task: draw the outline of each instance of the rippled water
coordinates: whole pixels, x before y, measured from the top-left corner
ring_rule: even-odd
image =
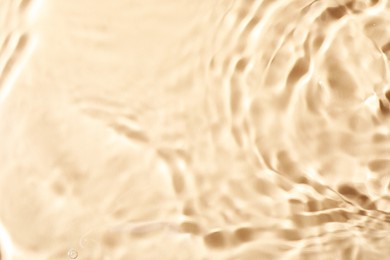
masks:
[[[255,260],[260,259],[387,259],[390,255],[390,105],[389,67],[390,51],[390,1],[294,0],[118,0],[114,1],[94,0],[0,0],[0,215],[1,259],[100,259],[104,260],[133,259]]]

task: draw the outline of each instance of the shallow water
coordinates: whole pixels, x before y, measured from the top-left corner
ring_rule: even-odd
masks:
[[[115,1],[91,0],[0,0],[0,192],[0,215],[1,259],[103,259],[231,260],[272,259],[384,259],[390,255],[390,91],[389,81],[390,39],[390,1],[276,0],[119,0]]]

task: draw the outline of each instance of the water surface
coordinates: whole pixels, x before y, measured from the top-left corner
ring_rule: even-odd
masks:
[[[1,259],[103,259],[179,259],[209,260],[306,259],[385,259],[390,253],[390,97],[389,74],[390,44],[390,3],[386,0],[369,1],[303,0],[286,1],[278,0],[119,0],[113,1],[93,0],[0,0],[0,192],[0,215]]]

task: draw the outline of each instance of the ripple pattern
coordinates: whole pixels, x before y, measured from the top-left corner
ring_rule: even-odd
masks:
[[[192,1],[188,0],[70,1],[0,0],[0,186],[1,259],[133,259],[255,260],[260,259],[362,259],[367,260],[386,259],[390,254],[390,85],[390,2],[386,0],[235,0]]]

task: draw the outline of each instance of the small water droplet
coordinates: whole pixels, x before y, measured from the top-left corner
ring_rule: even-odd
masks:
[[[78,256],[78,252],[76,250],[72,249],[71,248],[68,252],[68,257],[71,259],[76,259]]]

